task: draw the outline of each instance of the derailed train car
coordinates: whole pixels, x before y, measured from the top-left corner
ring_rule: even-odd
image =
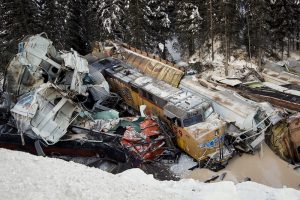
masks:
[[[68,160],[73,160],[91,166],[103,168],[108,171],[116,173],[128,168],[135,167],[143,168],[147,172],[151,172],[152,167],[165,168],[154,161],[171,162],[177,159],[178,153],[168,135],[161,130],[155,118],[138,117],[119,117],[119,113],[114,109],[119,99],[118,95],[110,93],[109,86],[100,72],[89,66],[87,60],[73,50],[57,52],[49,39],[41,36],[45,34],[38,34],[25,38],[19,45],[19,52],[12,60],[7,69],[4,82],[4,92],[0,91],[0,106],[1,116],[0,129],[0,147],[29,152],[34,154],[52,156]]]
[[[197,95],[182,89],[176,88],[166,83],[142,74],[136,69],[118,60],[111,58],[106,58],[91,64],[104,74],[112,89],[120,95],[125,101],[127,110],[138,111],[141,105],[146,105],[146,113],[149,115],[156,115],[169,126],[172,132],[176,135],[176,139],[178,146],[198,161],[208,160],[207,159],[221,163],[225,160],[222,149],[224,142],[225,122],[219,119],[216,113],[214,113],[211,103]]]

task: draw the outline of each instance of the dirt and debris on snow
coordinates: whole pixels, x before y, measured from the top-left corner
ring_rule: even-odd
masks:
[[[284,199],[295,200],[300,199],[300,192],[296,190],[289,188],[274,189],[254,182],[245,182],[237,184],[227,181],[216,183],[203,183],[195,180],[187,179],[179,181],[157,181],[151,175],[147,175],[138,169],[132,169],[124,172],[118,175],[114,175],[95,168],[91,168],[75,163],[52,158],[37,157],[26,153],[0,149],[0,186],[1,198],[6,199],[74,199],[128,199],[132,200],[139,199],[181,199],[179,200],[188,199],[241,199],[245,200],[260,199]]]
[[[294,169],[295,166],[288,163],[279,158],[265,143],[262,148],[262,152],[254,155],[246,154],[241,155],[243,156],[233,158],[229,163],[226,168],[216,173],[211,171],[207,169],[196,169],[188,173],[183,177],[188,178],[192,178],[197,180],[204,181],[215,175],[220,175],[223,173],[227,173],[224,180],[231,181],[237,183],[246,179],[249,178],[253,181],[270,186],[278,188],[285,187],[291,187],[296,189],[300,189],[300,173]],[[215,180],[220,182],[220,179]]]

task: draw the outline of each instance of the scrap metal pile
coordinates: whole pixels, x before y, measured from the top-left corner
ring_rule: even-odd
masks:
[[[290,60],[284,63],[267,63],[261,73],[255,72],[258,77],[257,79],[262,81],[244,83],[240,80],[236,78],[224,77],[220,77],[213,75],[205,79],[201,77],[201,74],[197,76],[186,76],[182,78],[178,78],[178,73],[173,72],[173,79],[168,76],[164,76],[165,66],[162,70],[160,65],[168,65],[170,69],[180,68],[157,57],[124,44],[108,41],[110,53],[115,58],[124,60],[144,73],[154,77],[169,77],[166,81],[171,80],[170,83],[174,85],[174,79],[176,87],[181,88],[198,95],[203,98],[211,102],[214,112],[219,115],[219,119],[223,120],[226,124],[224,145],[229,149],[232,156],[234,151],[252,153],[261,148],[260,147],[265,140],[273,150],[284,159],[294,164],[300,162],[299,158],[300,154],[300,129],[299,122],[300,90],[299,86],[300,80],[299,73],[300,61]]]
[[[19,45],[19,52],[12,60],[7,68],[0,98],[1,121],[0,138],[0,147],[26,151],[40,155],[47,155],[80,162],[90,166],[95,166],[116,173],[131,167],[145,167],[145,163],[155,163],[161,166],[176,162],[181,150],[198,162],[197,167],[205,167],[216,171],[225,167],[229,160],[237,152],[254,153],[267,138],[274,150],[285,159],[295,163],[300,161],[299,150],[300,141],[299,136],[299,106],[298,75],[291,75],[292,83],[286,83],[289,79],[283,77],[285,85],[277,86],[274,73],[267,67],[261,75],[272,82],[243,83],[239,80],[213,76],[208,79],[203,79],[192,76],[185,76],[182,70],[169,63],[126,45],[109,42],[106,47],[98,45],[102,49],[94,49],[93,53],[82,57],[75,51],[56,51],[51,41],[41,34],[24,38]],[[153,166],[149,173],[157,173]],[[287,76],[286,73],[280,72],[278,76]],[[282,104],[283,100],[289,103]]]
[[[110,87],[100,71],[89,65],[87,60],[74,51],[56,51],[51,41],[42,34],[38,34],[24,39],[19,45],[19,52],[11,61],[6,71],[1,98],[1,120],[0,147],[27,151],[41,155],[87,157],[94,157],[98,160],[112,161],[109,163],[129,163],[129,167],[137,167],[143,162],[163,159],[176,160],[178,151],[174,146],[173,141],[168,132],[162,130],[155,116],[146,116],[141,112],[142,116],[132,117],[119,117],[119,112],[115,110],[120,101],[120,97],[114,93],[110,92]]]

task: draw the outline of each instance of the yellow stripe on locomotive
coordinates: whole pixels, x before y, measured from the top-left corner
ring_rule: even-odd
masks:
[[[112,90],[118,93],[124,100],[127,105],[137,111],[139,110],[140,105],[146,105],[146,113],[150,113],[157,116],[169,124],[176,137],[178,146],[191,156],[197,160],[204,160],[210,155],[218,152],[222,147],[224,142],[225,122],[219,119],[214,112],[210,102],[197,95],[183,89],[176,88],[166,83],[144,75],[140,73],[135,69],[123,63],[119,64],[120,65],[105,69],[106,78],[110,85]]]

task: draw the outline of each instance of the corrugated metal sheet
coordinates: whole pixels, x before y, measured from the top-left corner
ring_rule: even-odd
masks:
[[[185,73],[181,70],[154,59],[135,52],[125,48],[122,56],[126,59],[126,62],[136,67],[143,73],[163,81],[177,88],[180,82],[180,81],[184,74]]]

